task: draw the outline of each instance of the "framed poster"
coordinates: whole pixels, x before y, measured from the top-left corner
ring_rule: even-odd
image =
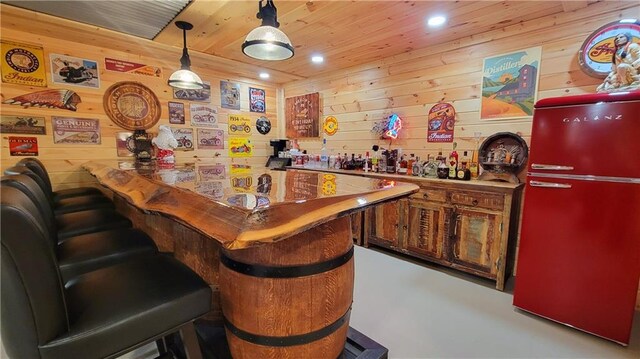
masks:
[[[509,119],[533,116],[533,106],[536,101],[541,53],[541,47],[536,47],[484,59],[483,64],[482,98],[480,115],[480,119]]]
[[[58,117],[54,116],[52,119],[52,130],[55,144],[100,144],[101,142],[99,120],[95,119],[91,119],[64,117]]]
[[[250,101],[249,105],[250,109],[250,112],[254,112],[265,113],[266,111],[266,105],[265,90],[262,89],[252,88],[250,86],[249,91]]]
[[[13,115],[8,115],[2,114],[0,117],[0,133],[25,134],[38,135],[42,135],[46,134],[45,121],[44,117]]]
[[[286,137],[291,138],[319,137],[319,118],[320,114],[319,107],[319,93],[313,93],[285,99],[285,105]]]
[[[223,108],[239,110],[240,108],[240,86],[238,83],[234,83],[225,81],[221,81],[220,84],[221,106]]]
[[[38,156],[38,142],[37,137],[18,137],[8,136],[10,156]]]
[[[30,86],[47,87],[43,48],[39,45],[32,45],[24,43],[11,41],[2,39],[1,43],[2,57],[1,73],[2,71],[2,82]]]
[[[198,145],[198,149],[224,149],[224,134],[223,130],[217,129],[204,129],[198,128],[197,131]]]
[[[171,130],[178,143],[178,147],[174,150],[179,151],[193,151],[194,149],[193,128],[178,128],[172,127]]]
[[[250,138],[246,137],[235,137],[233,138],[229,138],[229,157],[235,158],[240,157],[253,157],[253,145],[251,142]]]
[[[251,118],[247,116],[229,114],[228,121],[228,125],[229,135],[251,135]]]
[[[185,100],[190,101],[207,102],[211,102],[211,89],[209,81],[203,81],[204,85],[204,89],[173,89],[173,95],[175,99]]]
[[[197,127],[217,127],[218,123],[217,116],[218,116],[217,109],[212,106],[208,105],[198,104],[190,104],[190,111],[191,125]]]
[[[52,53],[50,55],[50,66],[53,83],[67,85],[72,85],[91,88],[100,88],[100,82],[98,66],[96,61]]]
[[[185,124],[185,109],[183,103],[176,102],[172,102],[168,101],[169,117],[169,124]]]

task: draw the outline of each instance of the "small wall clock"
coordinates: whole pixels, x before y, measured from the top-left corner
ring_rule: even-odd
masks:
[[[588,36],[582,45],[579,51],[579,62],[582,70],[591,76],[601,78],[605,78],[611,71],[612,58],[616,49],[614,42],[615,36],[621,33],[626,33],[632,36],[632,42],[640,43],[640,21],[636,19],[626,19],[607,24],[601,27]]]

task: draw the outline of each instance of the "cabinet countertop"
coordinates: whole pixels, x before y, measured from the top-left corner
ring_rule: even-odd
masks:
[[[387,179],[392,179],[402,182],[413,183],[422,186],[427,186],[454,187],[459,189],[478,190],[488,190],[494,192],[511,192],[524,186],[524,183],[513,184],[513,183],[494,181],[472,180],[466,181],[443,179],[422,177],[396,174],[366,172],[358,170],[327,169],[315,168],[308,168],[293,166],[287,166],[286,170],[294,170],[320,172],[339,174],[372,178]]]

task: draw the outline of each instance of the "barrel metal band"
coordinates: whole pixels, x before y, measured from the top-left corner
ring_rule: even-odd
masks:
[[[259,345],[277,347],[285,347],[298,345],[302,345],[314,342],[323,338],[331,334],[340,328],[344,324],[348,322],[350,316],[351,308],[349,308],[345,314],[333,323],[321,329],[305,334],[286,336],[285,337],[269,336],[260,335],[247,332],[238,328],[230,322],[227,318],[223,316],[225,327],[237,337],[247,342]]]
[[[338,257],[322,262],[304,265],[292,266],[284,266],[280,267],[249,264],[237,261],[221,253],[220,258],[221,262],[228,268],[242,274],[255,277],[268,278],[293,278],[313,275],[329,271],[339,267],[348,262],[353,257],[354,249],[352,246],[349,251]]]

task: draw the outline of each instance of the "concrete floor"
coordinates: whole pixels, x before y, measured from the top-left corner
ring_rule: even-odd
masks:
[[[355,247],[356,277],[351,326],[388,348],[391,358],[608,358],[640,359],[640,313],[636,312],[631,344],[627,348],[550,321],[516,310],[511,306],[512,296],[509,290],[502,292],[495,290],[491,282],[393,255],[388,252]],[[156,354],[155,345],[151,344],[126,355],[119,359],[142,359],[153,358]],[[0,352],[1,358],[7,356]]]

